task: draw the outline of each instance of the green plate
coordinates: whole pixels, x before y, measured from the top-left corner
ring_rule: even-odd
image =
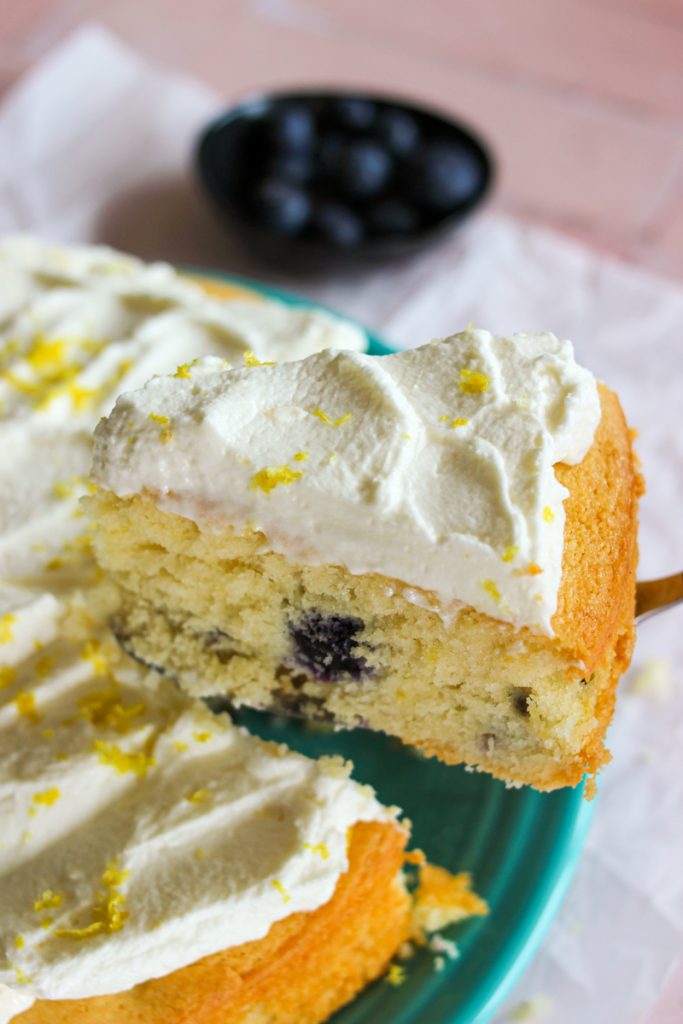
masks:
[[[339,754],[354,761],[356,778],[373,786],[383,802],[400,806],[413,824],[413,844],[423,849],[431,861],[455,871],[470,871],[476,891],[488,901],[491,915],[450,927],[443,934],[456,942],[460,955],[436,972],[434,955],[423,949],[406,963],[405,983],[396,988],[380,980],[334,1017],[335,1024],[485,1024],[531,959],[566,890],[578,862],[591,814],[591,805],[581,797],[583,786],[542,795],[528,788],[510,789],[488,776],[427,759],[387,737],[360,731],[331,731],[248,711],[239,718],[253,733],[281,741],[308,755]],[[312,306],[318,305],[255,282],[226,275],[214,275],[293,305]],[[367,331],[370,352],[379,355],[392,351],[378,337]]]

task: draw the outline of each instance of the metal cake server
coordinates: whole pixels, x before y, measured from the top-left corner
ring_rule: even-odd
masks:
[[[670,576],[654,580],[638,582],[636,586],[636,621],[641,622],[645,619],[657,613],[683,602],[683,571]]]

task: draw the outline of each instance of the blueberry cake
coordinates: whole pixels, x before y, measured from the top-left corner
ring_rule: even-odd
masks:
[[[302,716],[384,731],[450,763],[464,762],[509,782],[550,790],[595,774],[609,757],[603,741],[613,710],[617,682],[629,662],[633,644],[637,506],[641,483],[618,398],[575,362],[572,345],[549,334],[501,336],[470,330],[414,350],[382,357],[330,350],[293,363],[228,370],[212,359],[203,360],[185,376],[160,377],[121,399],[96,431],[93,513],[97,558],[112,582],[110,623],[123,648],[197,696],[223,695],[236,706],[277,707]]]

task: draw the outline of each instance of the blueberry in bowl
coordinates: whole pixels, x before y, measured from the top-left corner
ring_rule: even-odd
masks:
[[[321,270],[366,259],[377,260],[411,254],[464,221],[483,201],[493,184],[493,160],[485,144],[466,126],[437,111],[389,97],[347,92],[298,91],[251,97],[207,125],[198,142],[196,160],[201,184],[226,222],[258,256],[290,269]]]

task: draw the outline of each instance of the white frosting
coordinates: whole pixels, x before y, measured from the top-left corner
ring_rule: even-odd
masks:
[[[139,391],[123,395],[96,433],[94,474],[97,481],[122,497],[148,489],[162,506],[204,523],[225,522],[262,530],[271,549],[308,564],[337,563],[356,573],[375,572],[427,591],[445,616],[459,601],[499,619],[551,634],[562,568],[565,488],[555,479],[554,463],[580,463],[591,444],[601,411],[593,375],[576,364],[571,344],[550,334],[499,336],[475,329],[409,352],[383,357],[327,351],[295,363],[226,371],[217,360],[204,360],[188,377],[155,378]]]
[[[339,761],[312,761],[278,746],[261,742],[165,684],[146,680],[76,605],[67,615],[55,597],[4,590],[0,632],[0,1020],[24,1009],[31,998],[69,999],[115,992],[170,972],[211,953],[264,936],[274,922],[296,912],[312,910],[330,900],[340,875],[347,867],[347,829],[359,820],[390,819],[368,788],[352,783]],[[91,928],[80,939],[68,931]]]
[[[118,991],[172,971],[215,951],[264,936],[276,920],[326,903],[347,865],[347,830],[355,821],[388,817],[369,791],[351,782],[337,763],[313,761],[251,737],[163,684],[158,687],[119,652],[87,615],[75,594],[89,583],[87,539],[78,500],[87,490],[92,428],[120,391],[207,353],[242,363],[247,349],[263,358],[291,359],[331,344],[362,347],[362,332],[328,315],[291,310],[279,304],[213,300],[166,266],[148,266],[105,248],[61,249],[23,238],[0,242],[0,653],[0,1024],[28,1009],[36,998],[77,998]],[[93,927],[87,937],[57,933]],[[32,588],[2,581],[30,577]]]
[[[149,265],[104,247],[57,247],[20,237],[0,240],[0,492],[6,497],[0,509],[0,576],[15,578],[42,574],[81,533],[83,524],[73,519],[90,465],[91,433],[99,418],[111,408],[119,391],[140,386],[155,373],[167,373],[200,356],[213,355],[242,366],[249,350],[262,359],[293,360],[330,346],[356,350],[366,347],[363,332],[352,324],[322,312],[289,308],[281,303],[214,299],[165,264]]]

